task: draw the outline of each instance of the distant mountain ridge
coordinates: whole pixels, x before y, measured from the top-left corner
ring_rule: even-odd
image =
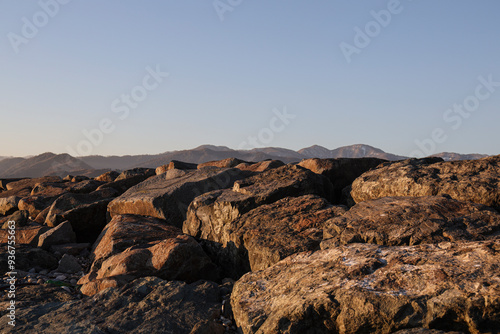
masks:
[[[64,176],[68,174],[93,176],[105,170],[123,170],[138,167],[144,167],[155,168],[175,160],[200,164],[208,161],[219,160],[232,157],[247,161],[260,161],[268,159],[280,160],[286,163],[297,162],[303,159],[314,158],[351,158],[374,157],[393,161],[407,159],[407,157],[392,154],[371,146],[362,144],[341,147],[331,150],[322,146],[315,145],[296,151],[284,148],[276,147],[257,148],[250,150],[235,150],[225,146],[204,145],[188,150],[181,150],[149,155],[103,156],[95,155],[76,158],[66,154],[45,153],[37,156],[25,158],[16,158],[8,157],[0,160],[0,177],[5,178],[30,177],[38,177],[48,175],[55,175]],[[479,154],[462,154],[445,152],[435,155],[447,160],[456,160],[477,159],[487,156]]]

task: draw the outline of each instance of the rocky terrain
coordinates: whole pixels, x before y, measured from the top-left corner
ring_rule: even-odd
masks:
[[[259,152],[276,158],[257,162],[236,155],[202,163],[172,159],[152,168],[132,168],[121,172],[107,171],[92,177],[88,175],[0,178],[0,265],[2,276],[0,284],[0,329],[2,333],[324,333],[500,333],[500,155],[475,160],[445,161],[440,157],[388,161],[381,156],[340,158],[322,147],[313,147],[296,154],[317,154],[319,158],[298,159],[294,164],[275,157],[279,153],[275,148]],[[9,238],[15,220],[15,262],[9,262]],[[8,323],[12,321],[11,300],[15,300],[15,328]],[[14,298],[8,295],[12,290],[12,274],[16,277]]]

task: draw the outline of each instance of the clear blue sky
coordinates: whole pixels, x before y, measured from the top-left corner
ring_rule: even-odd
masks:
[[[476,96],[480,78],[500,83],[500,2],[496,0],[472,1],[401,0],[397,7],[394,1],[346,1],[220,0],[218,14],[211,0],[153,1],[76,0],[54,7],[55,0],[32,1],[2,0],[0,4],[0,106],[3,143],[0,150],[0,156],[23,156],[51,152],[82,152],[101,155],[152,153],[192,148],[202,144],[223,145],[236,148],[253,136],[258,138],[253,146],[276,146],[297,149],[317,144],[330,148],[359,143],[369,144],[393,153],[407,155],[418,149],[416,140],[433,153],[446,152],[500,154],[500,87],[479,87],[480,101]],[[142,87],[144,77],[157,67],[170,75],[149,91]],[[133,88],[141,99],[125,118],[123,94],[131,95]],[[355,44],[355,27],[372,29],[369,45]],[[371,11],[379,12],[388,8],[392,10],[390,22],[376,23]],[[295,117],[284,124],[274,119],[276,111],[285,109]],[[357,48],[348,62],[340,46],[347,44]],[[472,112],[445,111],[466,101]],[[108,123],[102,137],[93,132],[102,120]],[[85,129],[95,135],[93,144],[82,134]],[[29,24],[35,25],[37,32],[30,31]],[[149,78],[149,87],[155,83]]]

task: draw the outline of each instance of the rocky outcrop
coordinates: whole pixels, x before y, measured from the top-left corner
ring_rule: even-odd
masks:
[[[18,204],[20,200],[20,198],[16,196],[10,196],[8,197],[0,198],[0,215],[9,215],[13,213],[18,210]]]
[[[51,246],[56,245],[72,243],[76,242],[76,236],[73,230],[69,221],[66,221],[53,228],[49,230],[44,233],[39,237],[38,246],[45,249],[49,249]]]
[[[243,333],[302,333],[306,332],[323,333],[389,333],[410,328],[427,328],[475,333],[497,332],[500,327],[500,278],[498,268],[500,257],[500,239],[489,241],[396,247],[387,247],[370,244],[352,244],[322,251],[299,253],[290,257],[265,270],[246,274],[235,285],[231,299],[235,319]]]
[[[356,203],[372,199],[390,196],[432,196],[446,194],[457,200],[477,203],[500,208],[500,155],[477,160],[455,161],[444,162],[439,158],[411,159],[395,163],[367,172],[353,182],[351,194]]]
[[[167,220],[171,224],[175,226],[182,227],[182,223],[185,219],[188,206],[195,197],[208,191],[230,187],[233,185],[234,181],[253,175],[249,172],[241,171],[237,169],[223,169],[215,167],[208,167],[199,170],[191,171],[171,170],[166,173],[155,176],[130,189],[119,197],[112,201],[108,206],[108,210],[111,217],[121,214],[132,214],[155,217]]]
[[[31,294],[33,302],[16,310],[16,318],[22,320],[17,322],[15,327],[7,325],[9,319],[3,315],[0,319],[0,329],[6,333],[45,333],[49,334],[70,333],[92,334],[97,333],[127,333],[190,334],[193,329],[207,323],[212,323],[219,315],[222,303],[221,290],[218,285],[212,282],[202,281],[190,284],[176,281],[165,281],[154,277],[140,278],[120,289],[108,289],[90,298],[79,300],[74,300],[71,295],[55,288],[45,287],[35,289],[31,288],[24,293],[24,288],[19,290],[18,300]],[[210,333],[224,333],[224,327],[219,323],[214,323],[212,328],[219,328]]]
[[[347,209],[342,206],[333,206],[323,198],[313,195],[307,195],[298,197],[288,197],[271,204],[259,206],[226,225],[222,226],[212,226],[210,230],[202,230],[198,237],[205,239],[201,242],[211,254],[212,258],[216,258],[227,276],[238,277],[249,271],[262,270],[295,253],[311,250],[317,250],[323,237],[323,231],[324,223],[329,219],[343,214]]]
[[[334,194],[333,203],[338,203],[347,204],[346,200],[342,198],[342,190],[346,187],[352,184],[354,180],[364,173],[375,168],[388,160],[373,158],[348,158],[326,159],[314,159],[305,159],[300,162],[299,165],[316,173],[326,176],[331,182],[334,188]]]
[[[20,227],[16,226],[15,231],[16,240],[16,244],[24,244],[34,246],[38,246],[39,237],[44,233],[50,229],[45,226],[30,226]],[[8,236],[12,234],[9,234],[9,229],[0,229],[0,243],[8,243]]]
[[[243,163],[249,163],[245,161],[235,158],[226,158],[226,159],[214,161],[211,161],[199,164],[197,167],[199,169],[206,167],[211,167],[230,168],[235,167],[240,164]]]
[[[115,171],[109,171],[107,172],[102,174],[94,178],[94,180],[109,183],[107,182],[112,182],[121,174]]]
[[[127,170],[122,172],[115,180],[116,181],[126,179],[137,176],[142,176],[145,178],[147,178],[155,175],[155,170],[150,168],[135,168],[133,169]]]
[[[202,278],[215,280],[219,277],[217,269],[204,252],[199,244],[192,238],[182,234],[181,230],[168,224],[163,220],[150,217],[145,217],[130,215],[118,215],[113,218],[103,231],[94,245],[92,253],[93,263],[89,274],[80,280],[79,284],[83,285],[82,292],[88,295],[98,292],[101,287],[108,287],[103,282],[112,282],[113,278],[117,277],[117,284],[127,281],[126,277],[130,278],[153,275],[167,279],[192,282]]]
[[[54,227],[65,221],[69,221],[76,235],[78,242],[93,242],[100,233],[106,224],[106,219],[107,205],[116,195],[116,191],[109,189],[98,190],[89,194],[74,194],[68,193],[57,198],[51,206],[45,220],[45,224],[50,227]]]
[[[197,164],[182,162],[183,161],[172,160],[169,164],[163,165],[156,168],[156,175],[159,175],[173,169],[186,170],[197,169]]]
[[[268,170],[280,167],[286,164],[279,160],[265,160],[260,162],[254,163],[241,163],[234,167],[242,170],[246,170],[256,172],[264,172]]]
[[[392,246],[399,245],[411,245],[423,243],[437,243],[445,241],[463,241],[483,240],[500,236],[500,214],[491,208],[482,205],[454,200],[446,196],[429,196],[425,197],[387,197],[358,203],[342,216],[331,219],[325,225],[323,248],[336,246],[342,244],[361,242]]]

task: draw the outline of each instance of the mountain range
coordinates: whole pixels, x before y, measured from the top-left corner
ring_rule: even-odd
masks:
[[[0,157],[0,178],[38,177],[48,175],[55,175],[64,176],[68,174],[79,175],[85,175],[91,177],[99,175],[108,170],[124,170],[139,167],[155,168],[175,160],[193,163],[200,163],[232,157],[247,161],[260,161],[268,159],[280,160],[286,163],[295,162],[309,158],[351,158],[374,157],[393,161],[407,159],[407,157],[392,154],[371,146],[362,144],[358,144],[336,148],[332,150],[318,145],[314,145],[297,151],[276,147],[257,148],[250,150],[236,150],[223,146],[203,145],[193,149],[166,152],[154,155],[103,156],[98,155],[75,157],[65,154],[46,153],[32,157]],[[447,160],[466,160],[477,159],[487,156],[479,154],[462,154],[445,152],[435,155]]]

